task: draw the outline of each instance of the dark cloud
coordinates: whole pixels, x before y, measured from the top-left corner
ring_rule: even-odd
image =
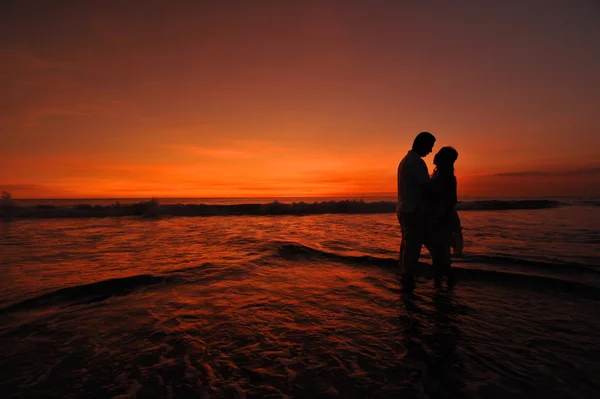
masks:
[[[513,172],[504,172],[490,175],[496,177],[543,177],[547,176],[550,177],[573,176],[600,176],[600,167],[591,167],[589,168],[583,168],[560,171],[538,170],[521,171]]]
[[[0,183],[0,191],[7,192],[11,194],[15,198],[41,198],[39,197],[48,198],[60,198],[71,197],[74,193],[69,190],[59,189],[37,184],[4,184]]]
[[[0,190],[3,191],[23,190],[34,190],[44,188],[46,188],[40,185],[30,184],[0,184]]]

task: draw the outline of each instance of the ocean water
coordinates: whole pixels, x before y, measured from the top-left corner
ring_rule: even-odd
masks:
[[[600,298],[600,203],[595,199],[561,199],[561,205],[537,209],[461,210],[465,241],[465,256],[454,259],[458,283],[454,291],[434,290],[429,268],[430,258],[424,249],[422,271],[415,294],[406,297],[399,289],[397,260],[400,234],[394,213],[281,215],[68,217],[0,219],[0,266],[3,276],[0,291],[0,390],[3,398],[315,398],[319,397],[362,398],[595,398],[600,392],[600,320],[597,316]],[[224,205],[244,202],[221,200]]]

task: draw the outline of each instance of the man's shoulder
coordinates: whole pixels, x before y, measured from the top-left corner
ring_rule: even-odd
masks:
[[[408,154],[404,156],[400,161],[398,165],[398,167],[399,169],[403,167],[407,162],[408,156]]]
[[[423,159],[417,154],[412,151],[409,151],[401,160],[399,165],[401,165],[418,162],[422,162],[424,163]]]
[[[412,165],[419,165],[416,167],[423,167],[427,168],[426,163],[422,157],[415,153],[416,154],[412,154],[409,158],[407,154],[407,163],[408,163]]]

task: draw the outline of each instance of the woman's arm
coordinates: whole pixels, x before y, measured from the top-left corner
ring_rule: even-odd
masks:
[[[440,220],[440,224],[454,224],[455,221],[454,216],[458,217],[456,213],[457,195],[457,183],[456,179],[454,175],[444,179],[444,184],[442,184],[440,198],[444,205],[443,211]]]

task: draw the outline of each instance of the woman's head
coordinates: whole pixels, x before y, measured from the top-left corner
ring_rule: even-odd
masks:
[[[458,157],[458,152],[452,147],[442,147],[437,153],[434,157],[433,162],[437,169],[448,169],[453,170],[454,163]]]

